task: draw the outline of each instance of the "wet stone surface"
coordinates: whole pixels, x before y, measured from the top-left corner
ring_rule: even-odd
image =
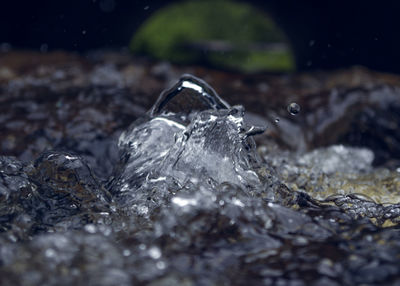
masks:
[[[0,57],[4,67],[0,75],[1,104],[0,211],[0,285],[358,285],[400,285],[400,235],[398,227],[400,220],[400,181],[395,124],[400,100],[396,85],[400,83],[396,77],[379,75],[364,70],[342,71],[335,74],[300,75],[295,78],[256,75],[248,77],[188,67],[196,74],[211,74],[210,80],[225,86],[222,92],[233,94],[224,98],[235,104],[243,103],[247,107],[227,104],[206,82],[186,74],[176,81],[179,70],[173,67],[162,69],[138,63],[129,66],[127,56],[93,54],[84,60],[75,56],[50,54],[41,56],[42,67],[36,68]],[[265,80],[270,84],[252,99],[249,86],[258,86]],[[291,102],[298,103],[302,111],[292,117],[285,108]],[[15,60],[28,56],[21,53],[7,57]],[[157,99],[155,95],[165,86],[169,86]],[[277,93],[274,97],[268,95],[268,88]],[[237,84],[237,91],[228,90]],[[373,130],[368,128],[373,119]]]

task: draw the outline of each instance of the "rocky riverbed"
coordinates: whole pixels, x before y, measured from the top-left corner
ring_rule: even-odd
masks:
[[[359,68],[331,72],[285,75],[259,74],[245,75],[193,66],[172,66],[167,63],[151,63],[120,53],[96,52],[84,56],[61,53],[7,52],[0,53],[0,221],[0,285],[192,285],[400,285],[400,249],[398,225],[400,218],[400,134],[397,127],[400,117],[400,77]],[[301,108],[297,115],[289,113],[286,106],[296,102]]]

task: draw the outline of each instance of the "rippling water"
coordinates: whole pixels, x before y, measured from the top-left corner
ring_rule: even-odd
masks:
[[[133,285],[353,285],[400,284],[400,235],[397,227],[400,217],[399,195],[400,177],[398,172],[371,166],[375,154],[367,149],[336,145],[304,153],[283,151],[267,141],[256,147],[253,137],[262,133],[266,126],[253,126],[247,122],[243,106],[231,106],[219,97],[213,89],[201,80],[186,74],[174,86],[162,93],[153,107],[123,132],[118,141],[120,158],[110,178],[100,182],[82,157],[66,152],[47,151],[32,163],[23,163],[12,157],[0,157],[0,281],[2,285]]]

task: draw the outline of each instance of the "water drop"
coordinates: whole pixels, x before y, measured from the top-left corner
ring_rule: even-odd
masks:
[[[275,118],[275,122],[277,123],[281,120],[279,118]]]
[[[298,103],[293,102],[289,104],[287,108],[288,112],[292,115],[297,115],[300,111],[300,105],[296,104]]]
[[[158,247],[151,247],[148,252],[151,258],[155,259],[159,259],[162,256],[161,251]]]

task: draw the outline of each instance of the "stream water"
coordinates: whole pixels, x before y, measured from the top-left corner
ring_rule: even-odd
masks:
[[[119,159],[107,179],[99,180],[91,167],[83,157],[64,151],[48,151],[32,162],[24,162],[12,157],[0,156],[0,285],[298,285],[400,285],[400,235],[397,225],[400,219],[400,174],[394,170],[372,167],[374,153],[369,149],[335,145],[306,152],[283,151],[268,141],[256,146],[254,138],[264,132],[266,126],[252,126],[242,106],[230,106],[204,81],[185,74],[176,84],[162,93],[152,108],[122,133],[118,139]],[[301,109],[296,103],[296,114]]]

